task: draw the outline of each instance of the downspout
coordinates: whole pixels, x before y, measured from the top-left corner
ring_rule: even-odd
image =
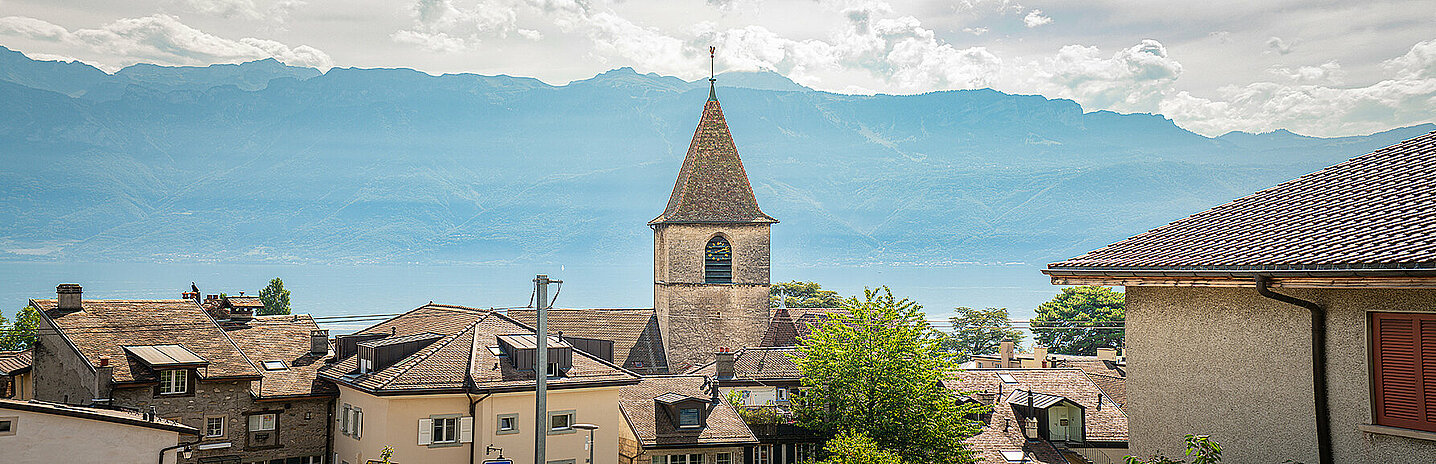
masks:
[[[337,397],[329,399],[326,415],[327,419],[326,430],[326,450],[325,458],[320,462],[327,462],[334,459],[334,453],[333,449],[334,441],[333,428],[336,421],[334,415],[337,405]]]
[[[1309,309],[1311,316],[1312,366],[1319,464],[1333,464],[1333,449],[1331,439],[1327,371],[1327,353],[1326,332],[1327,312],[1317,303],[1270,291],[1270,276],[1258,275],[1255,277],[1256,289],[1260,296]]]
[[[164,458],[166,453],[171,450],[181,449],[190,446],[199,444],[203,439],[199,437],[199,433],[196,433],[196,440],[188,443],[182,443],[164,448],[159,451],[159,455],[158,464],[164,464]],[[176,457],[176,464],[177,464],[182,460],[178,451]]]
[[[476,415],[476,405],[480,402],[492,395],[492,394],[486,394],[476,400],[471,397],[468,387],[465,391],[466,398],[467,396],[470,401],[469,406],[469,415],[474,421],[474,427],[476,430],[479,426]],[[475,460],[475,450],[479,442],[478,438],[476,435],[470,443],[469,458],[469,464],[474,464]]]

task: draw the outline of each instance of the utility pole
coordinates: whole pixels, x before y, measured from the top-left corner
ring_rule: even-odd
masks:
[[[548,353],[546,323],[548,302],[546,288],[551,283],[562,283],[562,281],[549,279],[547,275],[540,274],[533,280],[535,284],[536,308],[536,358],[534,368],[536,380],[536,409],[535,421],[536,427],[534,464],[546,464],[546,436],[549,425],[549,419],[547,415],[547,381]]]

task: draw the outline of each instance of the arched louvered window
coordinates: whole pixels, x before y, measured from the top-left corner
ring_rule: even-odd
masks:
[[[704,273],[705,283],[732,283],[732,249],[728,241],[719,235],[709,241],[705,248]]]

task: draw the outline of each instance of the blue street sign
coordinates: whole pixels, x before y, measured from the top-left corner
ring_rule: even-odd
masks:
[[[513,464],[513,461],[509,459],[500,459],[498,460],[487,460],[483,461],[483,464]]]

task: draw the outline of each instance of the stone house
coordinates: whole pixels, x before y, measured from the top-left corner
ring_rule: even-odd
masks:
[[[757,445],[758,441],[738,413],[720,396],[711,378],[700,375],[645,376],[639,383],[620,388],[619,404],[624,420],[619,433],[619,464],[743,464],[748,445]]]
[[[546,460],[553,464],[585,462],[589,455],[584,446],[590,435],[574,427],[582,422],[599,426],[593,431],[595,464],[617,464],[622,421],[619,406],[619,388],[638,383],[641,377],[621,367],[580,350],[557,336],[548,337],[550,366],[535,366],[535,330],[497,311],[429,304],[352,334],[336,337],[334,360],[319,370],[320,377],[336,384],[339,390],[335,428],[335,463],[359,464],[377,460],[385,446],[394,448],[392,461],[408,463],[472,463],[501,455],[516,462],[533,462],[537,427],[542,424],[547,441]],[[542,368],[548,377],[547,417],[535,418],[535,376]]]
[[[33,382],[31,373],[32,365],[32,351],[27,349],[15,351],[0,351],[0,398],[9,398],[27,400],[33,398]]]
[[[720,348],[714,355],[715,361],[696,367],[690,374],[702,375],[712,379],[720,396],[726,400],[733,397],[749,412],[752,419],[747,422],[760,444],[749,447],[744,462],[750,464],[796,464],[814,458],[822,445],[821,437],[793,423],[791,404],[791,397],[801,394],[801,371],[793,357],[801,354],[795,346],[782,347],[752,347],[733,351]]]
[[[180,300],[83,300],[80,285],[62,284],[57,289],[57,299],[29,300],[42,314],[34,350],[35,398],[66,404],[91,404],[148,412],[201,430],[202,438],[189,462],[251,463],[280,460],[305,464],[322,462],[328,451],[327,417],[334,392],[314,383],[313,363],[327,352],[327,345],[316,342],[317,325],[308,316],[253,318],[251,314],[235,313],[229,320],[215,321],[190,294]],[[282,370],[268,361],[284,362]],[[309,382],[294,379],[308,375]]]
[[[981,433],[966,441],[980,463],[1028,462],[1050,464],[1086,462],[1119,462],[1127,454],[1128,434],[1128,417],[1095,381],[1083,370],[1075,368],[1005,368],[1001,369],[974,369],[954,373],[943,385],[969,401],[992,407],[991,413],[972,418],[982,422]]]
[[[67,462],[90,463],[176,463],[183,455],[184,444],[193,442],[200,432],[196,428],[143,413],[77,406],[30,400],[0,399],[0,451],[0,456],[8,463],[54,463]]]
[[[1223,458],[1233,462],[1302,462],[1313,463],[1436,462],[1436,361],[1436,187],[1436,137],[1436,132],[1413,138],[1238,199],[1066,261],[1051,264],[1044,271],[1058,285],[1126,286],[1126,359],[1132,366],[1127,394],[1132,449],[1137,455],[1181,454],[1183,434],[1209,434],[1223,446]]]

